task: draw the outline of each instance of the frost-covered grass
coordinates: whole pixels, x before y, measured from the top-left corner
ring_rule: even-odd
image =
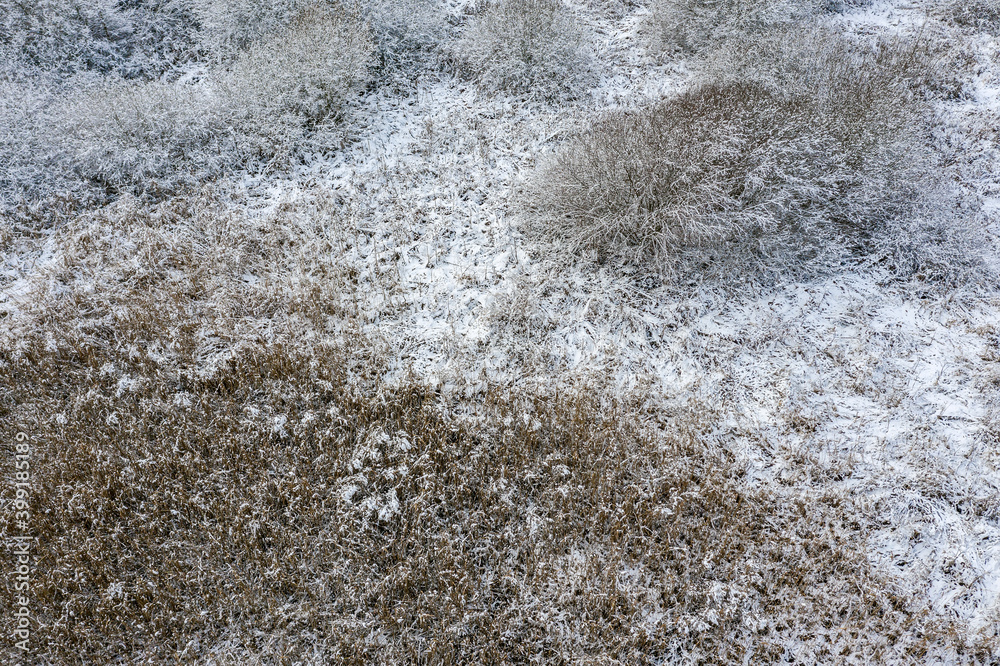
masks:
[[[652,0],[648,19],[651,47],[654,51],[669,54],[675,52],[696,52],[712,47],[720,41],[736,36],[770,29],[778,25],[818,13],[825,3],[821,0]]]
[[[51,237],[60,261],[52,264],[0,345],[2,440],[9,449],[17,431],[30,432],[35,525],[33,592],[37,654],[48,661],[305,661],[309,663],[444,661],[514,662],[529,658],[684,663],[692,657],[723,663],[785,659],[914,661],[957,649],[948,628],[871,566],[859,545],[869,534],[849,496],[838,492],[791,496],[751,483],[745,465],[708,441],[717,427],[713,410],[696,404],[673,414],[650,412],[639,402],[581,389],[543,393],[491,389],[473,405],[462,404],[418,382],[388,383],[386,347],[335,325],[351,318],[355,275],[329,251],[351,237],[331,201],[310,210],[289,205],[257,220],[241,216],[209,196],[144,209],[129,201],[66,226]]]
[[[921,658],[948,638],[864,563],[850,529],[841,529],[843,497],[790,500],[746,487],[737,468],[704,450],[690,431],[653,436],[614,409],[599,409],[586,397],[485,402],[482,423],[467,426],[421,386],[391,389],[377,381],[377,366],[328,345],[247,344],[207,377],[193,355],[175,365],[139,348],[176,342],[150,333],[185,325],[172,308],[138,306],[112,346],[87,335],[31,339],[3,351],[5,385],[21,389],[4,394],[5,420],[32,431],[39,544],[34,587],[41,655],[62,663],[80,660],[304,660],[310,663],[428,660],[506,663],[533,657],[683,662],[686,654],[728,663],[747,657],[764,664],[786,655],[781,639],[812,658]],[[177,350],[182,360],[194,346]]]
[[[596,62],[589,34],[562,0],[497,0],[488,4],[470,21],[456,47],[455,58],[461,70],[476,78],[486,90],[500,90],[546,98],[579,94],[582,87],[595,79]]]
[[[586,95],[545,102],[430,70],[419,55],[399,54],[400,87],[377,75],[351,101],[342,135],[327,139],[321,121],[283,169],[235,168],[195,194],[132,198],[95,208],[80,198],[36,198],[0,220],[0,437],[6,460],[18,429],[33,437],[35,556],[31,660],[58,663],[368,663],[451,662],[991,664],[1000,649],[1000,510],[997,251],[1000,198],[995,47],[988,36],[954,28],[933,14],[922,35],[947,38],[973,55],[960,97],[928,92],[922,76],[909,77],[948,201],[935,197],[885,227],[887,242],[766,260],[739,242],[684,249],[675,275],[633,257],[575,249],[569,237],[537,241],[526,231],[540,220],[524,205],[536,167],[586,131],[592,119],[686,94],[709,78],[720,86],[747,82],[774,95],[828,76],[822,69],[787,76],[792,51],[743,49],[742,70],[702,50],[696,59],[654,60],[642,38],[648,15],[644,3],[599,0],[569,5],[594,38],[605,74]],[[835,18],[865,58],[921,29],[927,13],[906,3],[880,2]],[[199,87],[238,61],[236,49],[153,86]],[[26,121],[43,116],[50,88],[0,99]],[[454,0],[437,6],[457,33],[472,23],[483,4]],[[377,55],[396,38],[366,13]],[[0,176],[34,182],[39,164]],[[13,466],[5,463],[0,493],[13,494]],[[979,264],[955,259],[971,247]]]
[[[1000,0],[958,0],[947,4],[944,9],[945,16],[956,25],[977,29],[995,35],[1000,34]]]

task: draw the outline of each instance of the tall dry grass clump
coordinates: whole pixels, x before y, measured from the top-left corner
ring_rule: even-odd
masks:
[[[537,176],[539,199],[552,224],[581,247],[613,248],[666,260],[679,249],[732,240],[798,243],[811,233],[863,235],[909,208],[926,173],[926,156],[919,132],[923,122],[923,102],[915,92],[924,68],[915,51],[905,44],[881,44],[877,49],[852,45],[836,34],[817,31],[797,35],[791,30],[766,38],[748,38],[733,43],[714,60],[698,83],[679,95],[633,110],[614,111],[598,119],[561,149]]]
[[[258,131],[272,123],[279,123],[289,115],[298,121],[312,124],[342,115],[346,103],[366,77],[373,49],[371,31],[361,16],[347,5],[318,3],[306,8],[293,17],[288,26],[254,43],[238,55],[227,76],[221,76],[220,87],[228,105],[241,122],[248,122]]]
[[[763,31],[779,25],[819,13],[827,5],[824,0],[653,0],[647,22],[651,48],[658,53],[686,52],[690,53],[716,47],[720,41],[739,35]]]
[[[980,30],[992,35],[1000,35],[1000,0],[954,0],[943,7],[945,18],[956,25]]]
[[[519,94],[529,94],[545,98],[576,95],[594,76],[594,58],[588,35],[571,11],[561,0],[494,0],[466,27],[455,48],[454,58],[460,70],[475,78],[488,90],[501,90]]]

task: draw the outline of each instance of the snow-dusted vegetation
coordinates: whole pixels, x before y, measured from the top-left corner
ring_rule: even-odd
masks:
[[[562,0],[500,0],[485,5],[477,16],[471,20],[455,50],[460,66],[489,91],[501,90],[549,97],[562,93],[578,92],[593,76],[594,56],[589,47],[589,36]]]
[[[1000,3],[996,0],[960,0],[946,4],[945,12],[948,19],[957,25],[982,30],[994,35],[1000,32]]]
[[[995,2],[911,0],[238,0],[0,1],[0,439],[4,584],[12,608],[0,620],[4,636],[17,636],[16,608],[29,608],[28,639],[3,643],[4,663],[251,663],[996,664],[1000,653],[1000,246],[1000,49]],[[31,545],[27,589],[15,587],[20,536]]]
[[[541,201],[550,205],[555,220],[566,219],[578,227],[579,241],[607,249],[620,241],[663,257],[681,248],[713,241],[796,235],[784,241],[797,250],[816,233],[828,244],[835,232],[822,233],[818,228],[831,227],[851,236],[868,235],[893,217],[912,215],[932,165],[919,136],[925,107],[917,85],[924,67],[914,47],[904,44],[881,44],[871,50],[850,45],[838,33],[777,31],[766,38],[749,38],[727,45],[708,75],[698,78],[683,92],[643,108],[613,111],[562,148],[551,168],[540,175]]]
[[[721,41],[731,37],[759,34],[778,26],[799,23],[797,19],[813,16],[833,6],[825,0],[650,0],[648,22],[652,48],[670,53],[678,51],[695,52],[705,49],[716,48]]]
[[[42,26],[21,29],[30,36],[11,43],[37,71],[31,76],[10,74],[5,89],[7,100],[0,123],[7,140],[0,158],[9,174],[0,185],[0,205],[11,206],[62,192],[102,200],[121,193],[171,193],[235,171],[256,171],[287,161],[312,140],[332,139],[322,131],[343,118],[349,102],[367,82],[374,49],[372,30],[358,7],[339,4],[206,3],[185,8],[190,30],[203,25],[203,34],[191,35],[193,58],[153,78],[115,69],[114,49],[101,43],[107,57],[101,61],[78,45],[81,31],[106,31],[107,15],[42,3],[30,16]],[[51,13],[55,34],[44,41],[37,34]],[[151,55],[151,73],[171,66]],[[68,53],[64,62],[57,59],[60,47]]]

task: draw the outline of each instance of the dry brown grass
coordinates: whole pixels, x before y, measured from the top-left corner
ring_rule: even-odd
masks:
[[[487,421],[478,427],[455,419],[426,388],[379,386],[376,368],[357,365],[337,347],[251,346],[209,377],[199,377],[196,358],[170,371],[137,342],[152,331],[123,325],[109,349],[71,334],[36,338],[2,350],[4,442],[12,442],[15,427],[32,433],[38,564],[32,598],[39,622],[33,639],[40,656],[57,663],[260,657],[267,661],[478,663],[613,660],[641,664],[688,655],[703,663],[772,662],[790,646],[822,660],[868,653],[877,658],[921,655],[929,639],[926,619],[868,570],[851,528],[838,525],[836,497],[794,502],[745,486],[738,469],[699,446],[697,432],[652,433],[616,408],[602,409],[588,396],[519,400],[496,396],[480,406]],[[159,343],[186,346],[183,333],[160,335]]]
[[[958,638],[874,571],[860,546],[867,536],[848,499],[837,495],[793,496],[754,485],[732,459],[704,443],[712,417],[697,405],[676,415],[644,412],[638,402],[610,401],[584,389],[558,396],[493,391],[476,404],[452,404],[416,381],[389,386],[383,379],[389,358],[359,337],[346,341],[326,331],[330,320],[354,316],[334,295],[350,281],[322,263],[330,249],[290,220],[257,226],[204,203],[178,200],[150,211],[127,206],[64,230],[65,253],[32,308],[17,315],[20,333],[0,342],[0,442],[4,456],[3,502],[11,500],[14,434],[27,431],[32,443],[34,557],[31,597],[36,622],[31,640],[36,661],[54,663],[565,663],[774,663],[793,655],[806,662],[918,662],[929,653],[958,649]],[[268,285],[241,289],[236,276],[272,267]],[[0,515],[4,535],[12,533],[12,515]],[[12,617],[4,613],[0,629],[9,634]]]

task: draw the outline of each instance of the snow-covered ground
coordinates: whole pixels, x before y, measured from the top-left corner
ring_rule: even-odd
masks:
[[[520,201],[539,161],[594,112],[616,105],[630,106],[682,87],[691,73],[683,66],[658,64],[646,57],[641,38],[642,10],[617,21],[588,9],[583,14],[598,39],[602,84],[585,98],[557,105],[483,93],[466,80],[434,76],[417,81],[411,95],[374,91],[353,110],[347,147],[286,175],[232,183],[233,200],[245,199],[251,214],[265,217],[278,209],[326,197],[338,201],[350,243],[339,247],[336,263],[356,269],[361,331],[386,342],[394,359],[393,377],[412,373],[458,397],[473,398],[489,385],[546,387],[580,380],[614,391],[645,394],[648,404],[671,416],[695,407],[713,416],[712,443],[744,460],[754,481],[790,493],[839,493],[852,498],[857,520],[872,527],[869,543],[859,545],[875,564],[916,594],[929,596],[936,612],[967,625],[969,632],[996,632],[1000,621],[1000,298],[995,284],[970,282],[948,290],[854,266],[804,280],[784,280],[738,297],[710,282],[667,289],[655,273],[573,257],[532,240]],[[959,147],[961,187],[982,201],[976,220],[994,229],[1000,218],[1000,160],[996,154],[1000,101],[1000,40],[979,34],[966,39],[977,63],[965,98],[938,103],[945,136]],[[849,30],[867,34],[938,28],[932,4],[895,0],[840,16]],[[38,244],[18,266],[6,266],[5,309],[15,309],[29,282],[59,255]]]
[[[590,97],[571,105],[550,106],[481,93],[471,84],[450,78],[421,81],[409,98],[373,93],[355,113],[356,142],[328,160],[317,160],[266,194],[273,201],[288,201],[320,191],[336,193],[356,212],[358,242],[340,260],[354,264],[371,288],[366,331],[389,339],[399,358],[398,368],[470,398],[490,382],[515,385],[581,377],[606,384],[609,390],[641,390],[664,408],[694,400],[717,415],[716,444],[741,456],[761,483],[779,484],[789,492],[834,491],[855,497],[876,530],[866,548],[875,562],[916,593],[930,595],[938,612],[968,622],[970,631],[995,631],[1000,618],[1000,296],[991,284],[972,284],[947,292],[896,280],[875,270],[851,270],[809,281],[785,283],[736,300],[707,284],[676,298],[649,287],[657,277],[600,268],[540,252],[521,229],[516,200],[537,161],[592,111],[663,94],[684,84],[686,69],[649,62],[638,34],[642,12],[617,25],[589,12],[602,49],[603,83]],[[940,104],[939,113],[954,133],[990,127],[1000,115],[1000,42],[982,34],[971,41],[979,65],[969,98]],[[963,146],[964,187],[984,199],[979,219],[995,226],[1000,209],[996,132]],[[868,33],[918,29],[927,19],[928,7],[908,2],[883,2],[842,17],[849,29]],[[395,274],[389,283],[379,276],[388,255]]]

